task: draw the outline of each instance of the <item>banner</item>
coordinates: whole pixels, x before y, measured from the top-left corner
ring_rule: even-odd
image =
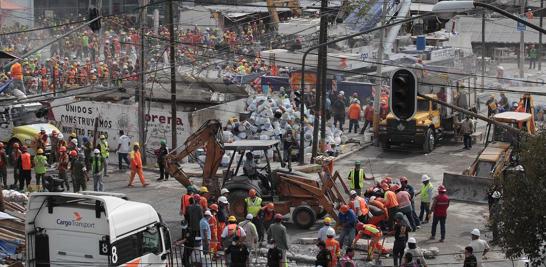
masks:
[[[306,71],[304,75],[304,80],[305,92],[309,92],[310,89],[314,89],[316,88],[317,80],[317,74],[314,72],[308,72]],[[301,71],[294,71],[290,73],[290,79],[289,77],[290,86],[293,91],[298,90],[300,90],[301,84],[301,75],[302,77]]]

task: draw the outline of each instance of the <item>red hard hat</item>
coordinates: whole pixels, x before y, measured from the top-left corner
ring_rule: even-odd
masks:
[[[340,211],[343,213],[345,213],[349,211],[349,206],[347,205],[343,205],[340,207]]]
[[[407,183],[408,181],[407,177],[403,176],[402,175],[399,179],[401,183]]]
[[[59,152],[66,152],[67,148],[65,146],[61,146],[59,149]]]
[[[359,222],[356,226],[356,230],[359,231],[360,231],[364,228],[364,224],[361,222]]]
[[[256,190],[254,189],[250,189],[248,194],[249,194],[250,197],[252,197],[256,196]]]
[[[389,184],[385,182],[382,182],[381,184],[381,188],[384,190],[388,190],[389,188]]]
[[[274,217],[275,220],[282,220],[283,219],[283,215],[279,213],[276,213]]]
[[[388,176],[384,178],[384,181],[388,182],[386,183],[389,184],[392,182],[392,178]]]
[[[217,213],[218,209],[218,205],[216,204],[211,204],[209,207],[210,209],[216,211]]]
[[[194,194],[193,197],[195,201],[200,201],[201,197],[199,194]]]
[[[274,209],[274,203],[272,202],[269,203],[265,206],[269,209]]]
[[[447,192],[447,190],[445,186],[444,185],[440,185],[438,188],[438,191],[441,192]]]
[[[73,151],[70,151],[69,155],[73,157],[76,157],[78,154],[76,150],[71,150]]]

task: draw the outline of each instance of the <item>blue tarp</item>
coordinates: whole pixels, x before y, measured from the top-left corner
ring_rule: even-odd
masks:
[[[0,84],[0,93],[4,92],[7,88],[8,89],[11,84],[12,80],[11,79],[2,84]]]

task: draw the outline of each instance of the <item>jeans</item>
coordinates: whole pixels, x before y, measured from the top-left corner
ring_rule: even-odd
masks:
[[[426,212],[425,221],[427,222],[429,221],[430,211],[430,203],[428,202],[421,202],[420,210],[419,219],[422,223],[423,219],[423,216]]]
[[[339,237],[340,250],[343,246],[346,238],[348,242],[348,247],[351,247],[355,236],[355,227],[352,227],[348,228],[343,228]]]
[[[359,121],[357,120],[350,119],[349,122],[349,133],[352,132],[353,126],[354,128],[354,133],[357,133],[358,131],[359,125]]]
[[[463,139],[464,147],[467,148],[471,148],[472,146],[472,140],[470,134],[465,134],[463,135]]]
[[[108,159],[109,158],[105,157],[101,159],[103,159],[104,172],[104,176],[107,176],[107,169],[108,163]]]
[[[21,170],[21,173],[19,179],[19,190],[23,190],[25,185],[27,186],[27,190],[31,180],[31,170]]]
[[[398,211],[402,213],[407,217],[411,227],[414,232],[416,230],[416,226],[412,213],[413,209],[412,209],[411,205],[409,205],[402,208],[398,208],[400,209]]]
[[[128,159],[128,153],[118,153],[118,164],[119,170],[122,170],[123,168],[123,160],[126,163],[128,168],[130,167],[130,163]]]
[[[343,125],[345,121],[345,117],[338,117],[334,116],[334,127],[337,127],[338,121],[339,123],[339,127],[338,127],[342,132],[343,130]]]
[[[368,126],[372,127],[373,125],[373,121],[371,121],[365,120],[364,125],[360,132],[360,134],[364,134],[365,131]]]
[[[95,191],[101,192],[104,191],[103,177],[101,173],[100,172],[98,173],[93,174],[94,190]]]
[[[437,224],[440,223],[440,228],[441,238],[442,240],[445,239],[445,235],[446,231],[445,227],[446,221],[446,217],[433,216],[433,219],[431,233],[431,237],[435,237]]]
[[[530,59],[529,62],[529,69],[535,69],[536,67],[536,59]]]

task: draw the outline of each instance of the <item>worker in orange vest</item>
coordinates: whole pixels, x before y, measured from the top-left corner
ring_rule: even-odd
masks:
[[[365,199],[358,195],[356,191],[351,189],[350,194],[350,199],[349,206],[355,213],[359,221],[363,223],[367,221],[368,217],[369,210],[367,205]]]
[[[373,217],[368,220],[368,224],[372,224],[377,226],[382,222],[388,219],[389,218],[389,214],[387,209],[381,200],[377,200],[375,196],[371,196],[368,203],[369,205],[369,209],[373,216]]]
[[[217,252],[220,248],[218,237],[218,219],[217,221],[218,205],[216,204],[210,204],[209,208],[212,214],[211,218],[208,221],[210,227],[211,235],[210,247],[210,251],[214,256],[215,257],[217,256]]]
[[[12,80],[11,88],[20,90],[24,93],[26,94],[26,91],[23,80],[23,69],[22,65],[18,62],[16,62],[11,66],[10,71],[10,73]]]
[[[381,238],[383,235],[381,229],[375,225],[369,224],[358,223],[356,227],[358,232],[353,242],[353,248],[359,239],[363,236],[367,236],[371,238],[371,242],[368,245],[368,250],[367,259],[369,262],[372,258],[373,254],[376,250],[378,251],[382,250],[382,254],[386,254],[389,252],[385,249],[384,249],[380,243]]]
[[[395,214],[397,212],[397,208],[399,205],[396,195],[396,193],[388,189],[391,187],[387,183],[383,183],[382,182],[381,187],[384,191],[384,195],[383,202],[385,206],[388,210],[390,215],[391,214]],[[393,229],[394,223],[393,216],[390,216],[388,220],[388,225],[389,229]]]
[[[146,181],[143,173],[143,169],[141,155],[140,150],[139,152],[140,147],[139,143],[135,142],[133,145],[133,150],[131,154],[131,167],[130,180],[128,186],[129,187],[134,187],[133,182],[136,174],[138,174],[141,183],[143,187],[145,187],[149,185]]]
[[[180,216],[184,216],[186,218],[188,217],[187,212],[188,212],[188,208],[191,203],[190,201],[192,198],[194,191],[194,190],[193,186],[189,186],[186,190],[186,194],[183,195],[181,199],[180,213],[179,211]]]
[[[327,249],[330,251],[331,255],[331,262],[330,266],[337,266],[337,263],[338,259],[341,255],[341,250],[339,242],[335,239],[335,233],[334,229],[328,229],[327,233],[326,234],[327,238],[325,242],[326,246],[326,250]]]
[[[25,185],[27,186],[27,191],[31,180],[31,175],[32,165],[31,156],[28,150],[27,146],[22,146],[21,151],[22,153],[18,161],[18,166],[20,171],[19,182],[19,191],[23,190]]]
[[[199,203],[202,208],[204,211],[207,210],[208,206],[208,197],[210,197],[210,195],[207,187],[206,186],[202,186],[199,191],[200,197],[200,199]]]

